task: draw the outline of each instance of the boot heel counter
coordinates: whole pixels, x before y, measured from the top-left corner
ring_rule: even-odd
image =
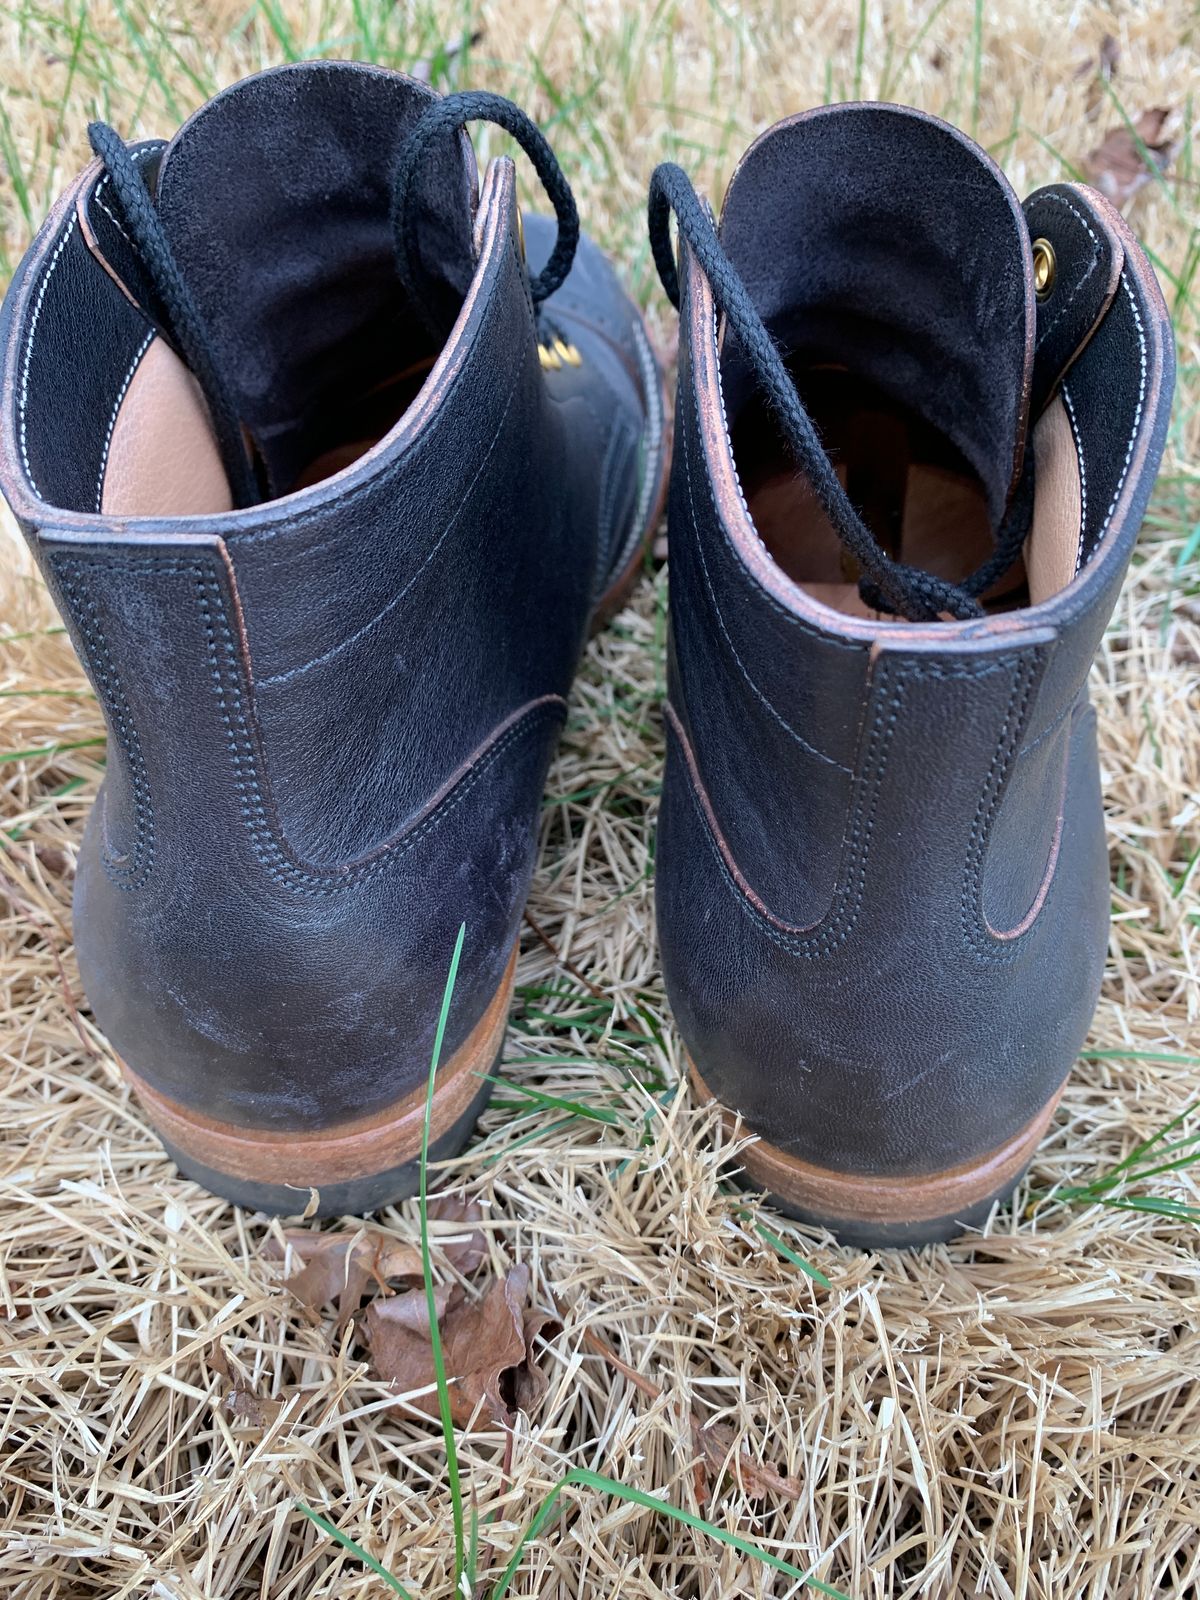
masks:
[[[315,860],[297,852],[280,821],[258,724],[252,670],[240,623],[237,590],[220,542],[201,538],[101,546],[68,537],[48,538],[39,554],[104,707],[111,734],[111,769],[85,838],[76,881],[76,940],[84,986],[100,1025],[134,1074],[162,1097],[234,1127],[298,1131],[376,1114],[425,1081],[450,954],[461,922],[469,930],[444,1047],[447,1058],[469,1035],[502,987],[533,865],[534,822],[553,737],[566,709],[560,696],[544,696],[517,711],[392,839],[353,859]]]
[[[906,1174],[940,1170],[998,1147],[1049,1102],[1069,1068],[1090,1021],[1103,954],[1106,911],[1094,866],[1100,819],[1058,798],[1047,813],[1038,768],[1018,772],[1055,636],[953,658],[917,648],[880,651],[874,663],[848,811],[827,819],[826,846],[840,853],[836,888],[825,914],[805,928],[788,923],[743,880],[712,824],[713,806],[674,749],[669,767],[659,851],[660,930],[670,997],[695,1064],[717,1099],[743,1114],[749,1127],[797,1157],[846,1172]],[[1065,717],[1059,745],[1075,791],[1087,776],[1088,720]],[[1012,926],[989,926],[991,876],[1006,869],[1006,900],[1020,907]],[[1058,839],[1060,809],[1070,818]]]

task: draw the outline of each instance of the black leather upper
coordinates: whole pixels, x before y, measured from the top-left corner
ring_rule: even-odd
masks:
[[[134,304],[86,246],[75,203],[93,204],[99,182],[95,165],[70,188],[34,242],[4,305],[3,484],[55,594],[108,719],[109,768],[81,849],[76,888],[76,933],[84,988],[114,1046],[144,1078],[185,1105],[249,1126],[311,1127],[371,1112],[424,1080],[446,972],[460,922],[468,924],[446,1052],[470,1032],[500,982],[517,931],[534,858],[539,795],[592,609],[642,533],[665,446],[657,375],[639,317],[593,245],[547,308],[567,326],[583,362],[542,371],[508,161],[494,163],[475,214],[466,145],[439,156],[426,176],[429,268],[459,297],[458,324],[407,412],[376,446],[333,477],[252,508],[213,516],[122,520],[97,515],[110,428],[122,393],[155,333],[154,305]],[[161,168],[161,215],[234,374],[250,430],[274,477],[286,483],[312,445],[313,399],[400,337],[403,306],[389,305],[388,161],[403,130],[431,96],[425,87],[380,70],[322,62],[262,74],[224,93],[169,146]],[[527,220],[530,257],[550,249],[545,227]]]
[[[1154,276],[1122,222],[1098,195],[1068,184],[1030,198],[1037,230],[1057,243],[1059,283],[1026,332],[1019,318],[1030,244],[998,173],[981,158],[964,174],[961,136],[918,114],[888,107],[839,107],[795,119],[764,136],[733,179],[721,239],[774,328],[886,386],[953,436],[995,498],[1025,446],[1025,414],[1036,375],[1046,395],[1061,378],[1083,476],[1080,574],[1050,600],[978,621],[914,625],[832,612],[787,577],[760,541],[741,491],[727,418],[749,381],[736,350],[720,345],[710,289],[687,251],[670,515],[671,625],[667,761],[656,862],[659,935],[671,1005],[692,1058],[713,1092],[775,1146],[821,1166],[864,1175],[932,1173],[985,1154],[1016,1133],[1053,1096],[1082,1044],[1097,996],[1108,937],[1108,876],[1088,669],[1117,595],[1163,448],[1173,377],[1171,334]],[[1093,322],[1074,337],[1051,319],[1072,296],[1091,297]],[[831,320],[793,315],[815,282],[840,299]],[[962,252],[924,255],[932,279],[914,308],[923,245],[936,235]],[[1096,293],[1116,239],[1124,257],[1115,295]],[[837,347],[843,311],[855,335]],[[892,344],[892,320],[910,331]],[[889,279],[888,234],[898,269]]]

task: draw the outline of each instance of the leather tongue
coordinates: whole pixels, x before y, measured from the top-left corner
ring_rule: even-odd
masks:
[[[974,469],[983,486],[993,527],[999,522],[1020,470],[1028,424],[1036,310],[1029,236],[1017,197],[993,161],[966,137],[933,117],[900,106],[861,104],[825,108],[779,123],[753,145],[734,174],[722,209],[721,240],[768,326],[788,353],[811,365],[840,365],[872,382],[950,439]]]
[[[304,420],[313,408],[376,382],[389,361],[408,361],[415,319],[406,314],[395,266],[390,210],[396,161],[409,130],[437,96],[426,86],[399,74],[348,62],[311,62],[274,69],[235,84],[199,110],[168,145],[159,171],[156,202],[165,231],[200,311],[243,422],[259,442],[274,480],[285,484],[304,453]],[[466,139],[435,141],[427,148],[419,191],[418,239],[432,302],[442,296],[450,323],[474,273],[471,227],[477,186],[474,159]]]

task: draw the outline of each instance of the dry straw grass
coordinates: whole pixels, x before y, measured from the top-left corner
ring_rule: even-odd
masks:
[[[853,1595],[1184,1596],[1200,1582],[1200,1323],[1196,1226],[1169,1216],[1029,1199],[1095,1177],[1196,1095],[1198,1018],[1195,875],[1179,888],[1200,840],[1197,565],[1179,559],[1196,517],[1197,323],[1179,297],[1181,386],[1170,456],[1137,563],[1095,673],[1117,918],[1093,1041],[1017,1205],[980,1238],[914,1255],[861,1255],[788,1233],[832,1282],[826,1291],[774,1250],[720,1180],[732,1156],[688,1101],[655,957],[650,846],[660,765],[664,570],[648,576],[617,623],[590,647],[551,784],[532,910],[559,958],[529,933],[509,1053],[525,1082],[618,1112],[615,1124],[533,1115],[508,1093],[452,1176],[485,1204],[494,1263],[528,1262],[536,1301],[561,1305],[567,1329],[546,1354],[550,1394],[509,1440],[476,1428],[461,1434],[462,1485],[486,1523],[482,1567],[495,1576],[552,1482],[576,1465],[649,1489],[802,1564]],[[182,1600],[384,1595],[385,1585],[293,1509],[297,1496],[321,1509],[420,1596],[450,1594],[452,1543],[443,1444],[434,1427],[369,1376],[361,1346],[291,1300],[263,1249],[271,1228],[178,1180],[130,1099],[79,994],[68,925],[72,856],[101,771],[101,717],[31,568],[1,534],[0,749],[3,755],[3,1066],[0,1072],[0,1593],[15,1600],[156,1595]],[[1186,143],[1171,181],[1140,194],[1132,219],[1174,277],[1190,282],[1197,203],[1189,124],[1199,80],[1188,4],[1101,7],[1016,0],[978,25],[971,0],[904,0],[865,17],[851,4],[570,8],[511,0],[482,8],[469,80],[511,91],[547,119],[590,226],[621,251],[668,344],[670,321],[652,287],[640,213],[652,162],[673,153],[716,195],[746,138],[774,116],[856,88],[915,102],[975,127],[1025,189],[1077,162],[1120,116],[1085,69],[1109,31],[1121,45],[1114,88],[1130,111],[1169,105]],[[7,164],[20,163],[35,220],[61,178],[83,159],[86,114],[103,109],[128,130],[165,131],[210,88],[302,47],[410,61],[465,30],[464,12],[295,2],[50,7],[12,0],[0,28]],[[795,1582],[654,1514],[588,1490],[571,1493],[534,1546],[513,1592],[546,1596],[794,1594]],[[799,1480],[799,1497],[760,1493],[752,1477],[697,1471],[693,1415],[726,1423],[748,1456]],[[229,1415],[208,1358],[217,1342],[258,1394],[285,1402],[265,1430]],[[8,184],[3,243],[12,264],[29,234],[19,190]],[[1150,1179],[1141,1193],[1200,1200],[1187,1169]],[[411,1204],[383,1217],[397,1236],[416,1237]],[[600,1347],[651,1382],[631,1381]]]

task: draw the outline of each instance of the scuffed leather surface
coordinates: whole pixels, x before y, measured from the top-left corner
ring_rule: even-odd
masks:
[[[666,769],[656,858],[658,927],[669,996],[685,1044],[712,1091],[774,1145],[814,1164],[860,1174],[922,1175],[982,1155],[1016,1133],[1054,1094],[1083,1042],[1097,997],[1107,943],[1109,890],[1094,725],[1085,690],[1087,670],[1117,595],[1163,448],[1173,375],[1169,327],[1154,277],[1131,239],[1123,237],[1125,267],[1113,302],[1066,378],[1087,485],[1087,568],[1068,588],[1038,607],[977,622],[917,627],[841,616],[818,607],[771,565],[720,462],[730,449],[719,384],[730,368],[719,353],[711,296],[685,249],[677,446],[671,486],[672,638]],[[755,190],[762,211],[779,210],[767,173],[788,196],[786,142]],[[1119,226],[1098,195],[1074,190],[1074,199]],[[820,251],[815,225],[794,214],[786,222]],[[757,260],[750,273],[760,287],[776,268]],[[1000,462],[1012,448],[1005,432],[990,441]]]
[[[564,696],[596,597],[606,519],[613,548],[627,544],[644,472],[654,477],[664,443],[644,391],[600,370],[596,332],[578,331],[584,367],[541,376],[526,275],[519,264],[513,167],[505,160],[489,171],[478,221],[479,255],[459,327],[417,400],[385,440],[333,479],[242,512],[178,519],[96,517],[86,493],[60,506],[36,496],[21,463],[16,393],[43,278],[95,168],[74,185],[38,236],[0,313],[4,353],[2,483],[48,578],[104,709],[110,735],[107,775],[80,849],[75,925],[86,994],[116,1050],[158,1088],[200,1111],[250,1127],[312,1127],[371,1112],[423,1082],[458,923],[469,929],[444,1050],[449,1054],[469,1033],[501,980],[528,888],[542,783],[564,711]],[[98,452],[125,356],[83,376],[91,408],[70,400],[87,348],[88,309],[111,292],[130,312],[133,349],[151,328],[86,249],[58,307],[38,390],[68,418],[59,447],[69,457]],[[635,315],[611,271],[588,253],[578,301],[626,339]]]
[[[85,991],[114,1046],[161,1091],[210,1115],[243,1126],[306,1127],[372,1112],[415,1085],[428,1067],[441,990],[459,923],[469,925],[445,1052],[463,1040],[499,985],[518,927],[535,856],[534,818],[564,704],[554,696],[537,702],[483,749],[434,810],[372,853],[319,868],[291,848],[263,756],[226,568],[214,541],[181,537],[170,551],[134,540],[108,546],[50,534],[42,540],[49,579],[93,672],[113,735],[111,755],[133,804],[123,807],[108,782],[89,820],[76,880],[76,941]]]

